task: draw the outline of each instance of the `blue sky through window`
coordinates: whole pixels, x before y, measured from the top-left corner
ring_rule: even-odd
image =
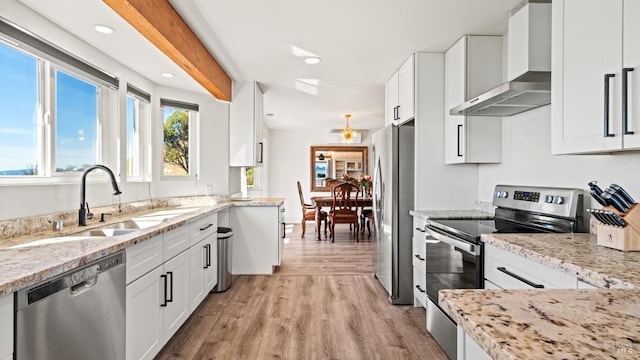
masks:
[[[37,59],[16,51],[0,43],[0,109],[3,109],[0,113],[0,175],[32,175],[29,169],[34,169],[37,165],[37,106],[38,100]]]

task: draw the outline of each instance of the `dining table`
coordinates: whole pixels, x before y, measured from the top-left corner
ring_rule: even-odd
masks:
[[[316,228],[317,240],[321,240],[321,230],[320,232],[321,224],[321,212],[323,207],[328,207],[330,208],[333,204],[333,196],[315,196],[311,197],[311,201],[316,208],[315,218],[316,224]],[[372,207],[373,203],[371,196],[362,198],[358,198],[358,207],[361,209],[367,207]]]

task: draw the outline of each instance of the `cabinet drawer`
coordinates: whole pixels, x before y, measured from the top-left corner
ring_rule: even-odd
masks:
[[[413,238],[413,253],[412,260],[413,266],[421,271],[426,274],[426,268],[425,251],[426,241]]]
[[[426,220],[422,219],[423,218],[414,217],[413,220],[413,237],[417,239],[425,239],[426,233]]]
[[[577,288],[577,278],[571,275],[513,253],[504,250],[485,243],[485,279],[504,289],[526,289],[539,287],[550,288],[562,288],[566,289]]]
[[[422,306],[426,308],[427,301],[426,288],[426,277],[425,273],[421,272],[418,268],[414,267],[413,270],[413,287],[414,297],[418,299],[422,304]]]
[[[162,235],[160,235],[130,247],[126,249],[126,282],[128,284],[157,267],[161,265],[164,261]]]
[[[217,232],[218,222],[217,213],[213,213],[204,216],[194,221],[189,224],[190,232],[190,246],[196,244],[210,235]]]
[[[163,235],[164,241],[164,260],[167,261],[185,250],[190,247],[189,234],[189,226],[182,226],[175,229],[171,230],[167,232]]]

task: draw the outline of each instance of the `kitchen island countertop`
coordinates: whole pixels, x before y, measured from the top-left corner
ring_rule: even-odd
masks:
[[[482,234],[483,241],[513,253],[573,275],[579,279],[604,288],[599,289],[491,290],[443,290],[439,292],[439,302],[444,311],[486,352],[494,359],[583,358],[637,358],[640,354],[640,252],[624,252],[600,246],[595,243],[595,237],[589,234]]]

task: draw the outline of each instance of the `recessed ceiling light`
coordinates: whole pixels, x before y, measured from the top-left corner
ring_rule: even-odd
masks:
[[[320,63],[321,59],[318,57],[308,57],[303,61],[308,64],[316,64]]]
[[[167,72],[163,72],[162,74],[161,72],[161,76],[162,76],[166,78],[173,78],[175,74]]]
[[[114,29],[110,27],[105,25],[98,24],[94,26],[94,29],[98,32],[105,34],[111,34],[115,32],[115,30]]]

